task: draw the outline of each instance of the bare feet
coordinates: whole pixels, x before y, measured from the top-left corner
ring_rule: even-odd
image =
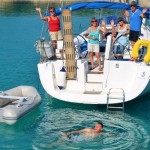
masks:
[[[129,60],[132,61],[136,61],[137,59],[138,58],[133,58],[133,57]]]
[[[90,66],[92,67],[88,70],[93,70],[95,67]]]
[[[116,59],[119,58],[123,59],[123,55],[121,54],[114,54],[114,56]]]
[[[98,71],[103,71],[103,68],[98,68]]]

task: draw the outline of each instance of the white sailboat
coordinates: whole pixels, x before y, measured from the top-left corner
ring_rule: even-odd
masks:
[[[75,52],[67,54],[64,54],[65,58],[64,60],[58,59],[54,60],[46,59],[46,51],[50,51],[49,55],[51,56],[50,45],[43,40],[41,40],[36,43],[37,50],[40,50],[41,60],[38,64],[38,70],[41,83],[46,92],[53,97],[63,101],[76,103],[91,104],[112,104],[123,103],[134,99],[150,91],[150,52],[150,29],[148,26],[142,25],[141,29],[142,35],[140,38],[139,44],[135,44],[138,46],[132,51],[126,47],[126,51],[124,55],[124,58],[120,60],[115,58],[113,54],[113,47],[112,34],[108,35],[107,40],[102,38],[100,40],[101,50],[104,49],[101,53],[101,58],[103,66],[103,71],[98,71],[98,67],[93,70],[89,70],[90,66],[88,62],[88,56],[86,55],[87,51],[80,52],[81,47],[86,39],[84,36],[84,32],[74,38]],[[88,4],[93,7],[100,8],[105,7],[109,8],[114,7],[120,9],[128,9],[129,5],[127,4],[110,2],[89,2],[83,7],[88,8]],[[79,5],[77,4],[66,6],[65,5],[64,9],[78,9]],[[147,52],[145,53],[138,54],[139,50],[143,44]],[[131,54],[133,58],[136,55],[138,55],[138,61],[129,61]],[[67,53],[67,47],[64,40],[64,45],[65,53]],[[106,25],[107,29],[111,30],[110,25]],[[61,46],[62,42],[59,42],[58,47]],[[65,16],[63,21],[65,24]],[[43,56],[42,53],[42,48],[43,50]],[[72,61],[74,62],[71,66]]]

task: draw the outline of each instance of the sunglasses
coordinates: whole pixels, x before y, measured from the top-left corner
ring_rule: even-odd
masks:
[[[90,21],[93,22],[97,22],[97,20],[93,20],[95,21]]]
[[[54,11],[49,11],[52,12],[56,12]]]
[[[137,7],[134,5],[130,5],[130,7]]]

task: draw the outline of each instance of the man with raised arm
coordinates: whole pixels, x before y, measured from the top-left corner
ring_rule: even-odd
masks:
[[[139,38],[141,31],[142,20],[145,16],[145,14],[147,10],[145,7],[142,11],[137,8],[137,5],[135,1],[132,1],[130,5],[131,9],[128,14],[128,11],[125,11],[125,15],[126,17],[130,17],[130,30],[129,39],[131,42],[132,47],[133,47],[135,43]]]

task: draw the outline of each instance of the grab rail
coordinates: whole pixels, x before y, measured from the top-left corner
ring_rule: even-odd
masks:
[[[150,31],[150,28],[143,23],[142,23],[146,29]]]

